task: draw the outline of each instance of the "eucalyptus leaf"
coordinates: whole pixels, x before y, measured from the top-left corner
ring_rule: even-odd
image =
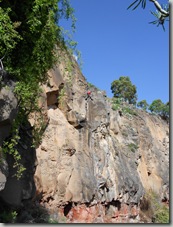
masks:
[[[135,1],[131,4],[130,5],[127,9],[131,8],[133,5],[134,7],[132,10],[135,10],[142,2],[142,8],[144,9],[146,6],[146,0],[137,0]],[[137,5],[135,6],[134,5],[137,3]]]
[[[138,0],[137,0],[131,4],[127,9],[131,8],[137,1],[138,3]]]

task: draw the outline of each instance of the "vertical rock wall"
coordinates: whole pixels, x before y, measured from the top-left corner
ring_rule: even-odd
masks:
[[[139,203],[146,190],[151,189],[169,199],[168,184],[169,186],[169,157],[168,152],[169,132],[167,123],[158,117],[140,110],[135,109],[136,114],[130,117],[117,111],[113,111],[111,107],[111,102],[106,96],[104,92],[99,90],[94,87],[90,87],[92,99],[85,100],[87,84],[84,78],[75,64],[72,71],[71,85],[67,83],[68,75],[63,75],[63,64],[55,69],[49,72],[49,76],[51,87],[45,87],[45,96],[47,100],[47,113],[49,120],[49,124],[45,131],[42,142],[37,151],[38,164],[36,169],[35,180],[38,195],[41,194],[42,198],[41,202],[53,212],[62,212],[66,217],[68,222],[85,222],[89,223],[102,222],[137,222],[139,218]],[[62,89],[65,91],[61,101],[58,98]]]
[[[39,204],[47,209],[51,215],[61,216],[65,217],[67,223],[127,223],[140,222],[139,213],[141,200],[147,190],[152,190],[160,195],[162,200],[169,200],[169,131],[168,124],[160,118],[138,109],[132,109],[136,113],[132,115],[125,114],[121,111],[113,111],[111,101],[104,92],[92,86],[89,87],[77,64],[71,59],[73,64],[69,73],[66,69],[66,64],[62,63],[48,72],[49,78],[46,84],[42,87],[43,91],[39,104],[42,109],[44,117],[48,119],[48,123],[43,135],[41,143],[37,149],[30,148],[32,143],[32,134],[24,128],[20,131],[22,140],[18,148],[23,157],[22,162],[28,168],[20,182],[13,178],[14,171],[12,165],[11,159],[8,160],[9,165],[9,177],[8,174],[8,167],[5,160],[0,165],[0,197],[9,204],[19,206],[25,201],[32,200],[33,203]],[[17,109],[17,102],[12,91],[1,89],[0,98],[1,109],[0,118],[0,146],[9,133],[12,119],[14,119]],[[31,127],[38,122],[32,115],[29,122]],[[86,99],[87,95],[87,89],[91,89],[91,98]]]

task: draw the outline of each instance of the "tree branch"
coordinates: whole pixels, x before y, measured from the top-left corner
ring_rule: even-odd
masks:
[[[0,70],[3,70],[4,69],[2,61],[6,55],[6,52],[5,54],[0,60]]]
[[[166,17],[169,16],[169,12],[165,11],[161,6],[158,1],[154,0],[148,0],[152,2],[153,2],[158,11],[164,16]]]
[[[1,58],[0,61],[0,70],[3,70],[3,64]]]

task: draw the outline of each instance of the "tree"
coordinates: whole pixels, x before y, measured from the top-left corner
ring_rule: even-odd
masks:
[[[168,3],[164,4],[166,5],[162,5],[156,0],[148,0],[153,3],[156,9],[156,11],[155,12],[151,11],[150,11],[152,15],[153,15],[158,19],[156,20],[148,23],[152,24],[156,24],[157,26],[162,25],[162,26],[165,31],[164,25],[165,21],[167,21],[168,16],[169,18],[169,1],[167,0]],[[145,9],[147,0],[136,0],[126,9],[132,8],[130,7],[134,6],[133,10],[135,10],[140,4],[144,10]]]
[[[166,120],[170,119],[169,118],[169,102],[165,103],[167,104],[164,104],[162,111],[162,118]]]
[[[149,107],[149,110],[154,113],[159,114],[161,114],[164,103],[163,105],[163,102],[159,99],[155,100],[154,100]]]
[[[151,104],[148,109],[152,112],[161,116],[162,118],[167,120],[169,117],[169,102],[168,102],[165,104],[159,99],[155,100],[151,103]]]
[[[129,77],[128,76],[124,77],[126,76],[122,76],[118,79],[120,80],[115,80],[111,83],[111,87],[112,93],[113,93],[115,98],[124,98],[124,100],[129,102],[129,104],[136,104],[137,97],[136,92],[137,92],[136,90],[136,86],[132,84]]]
[[[143,100],[137,103],[137,107],[139,107],[144,110],[146,111],[149,105],[146,100]]]

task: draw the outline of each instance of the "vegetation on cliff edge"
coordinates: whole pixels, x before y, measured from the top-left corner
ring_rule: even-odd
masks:
[[[67,39],[64,29],[59,24],[60,20],[64,18],[71,21],[71,25],[73,30],[75,29],[75,23],[74,10],[71,6],[69,0],[46,0],[8,1],[0,0],[0,56],[1,70],[8,73],[9,76],[16,82],[15,93],[18,100],[18,115],[14,123],[15,130],[18,130],[21,124],[24,124],[29,114],[35,111],[38,111],[38,101],[41,91],[39,88],[47,79],[47,72],[54,64],[58,58],[57,53],[57,48],[60,49],[66,50],[70,48],[74,49],[76,45],[74,41]],[[10,146],[10,153],[20,161],[20,156],[15,148],[16,140],[13,144],[13,134],[5,144],[6,152]],[[18,172],[21,173],[21,166]],[[7,75],[4,72],[4,77]]]

